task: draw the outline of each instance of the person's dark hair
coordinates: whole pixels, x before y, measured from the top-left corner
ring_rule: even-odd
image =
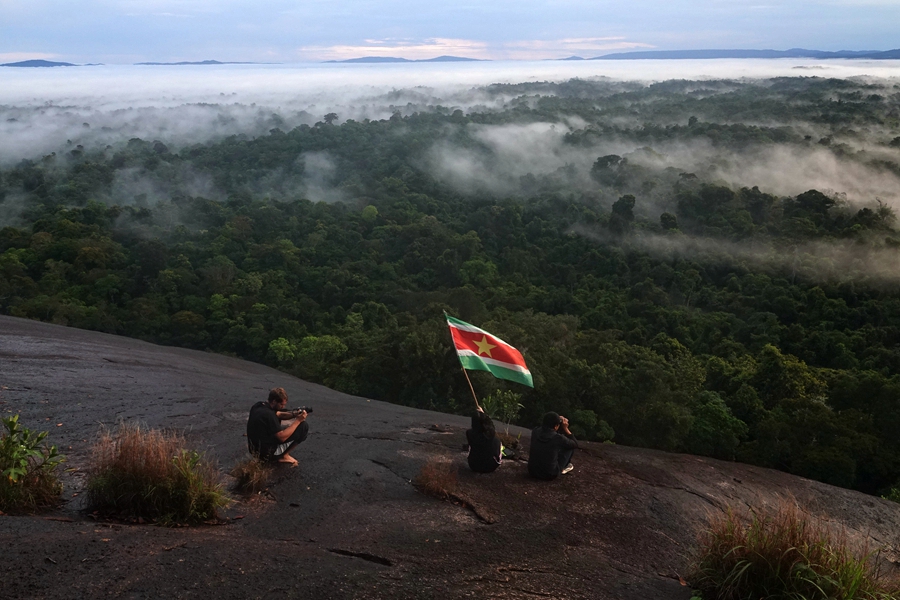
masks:
[[[494,425],[490,417],[486,413],[478,411],[476,414],[475,428],[477,433],[481,433],[486,439],[492,439],[495,437],[496,433]]]
[[[555,427],[560,424],[561,420],[559,414],[551,411],[546,413],[543,417],[542,426],[551,429]]]
[[[287,401],[287,394],[284,388],[278,387],[279,388],[274,388],[269,391],[268,400],[270,404],[276,401]]]

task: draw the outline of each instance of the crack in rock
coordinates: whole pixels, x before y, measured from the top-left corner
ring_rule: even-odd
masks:
[[[672,485],[661,483],[651,481],[638,476],[632,473],[628,473],[629,476],[651,487],[681,491],[695,496],[701,499],[707,503],[720,510],[724,510],[724,509],[720,502],[704,494],[688,488],[682,485]]]
[[[377,465],[387,470],[398,477],[402,479],[407,483],[411,483],[411,480],[396,471],[387,464],[378,460],[374,459],[369,459],[372,463]]]
[[[332,433],[332,435],[342,436],[362,440],[387,441],[419,445],[430,445],[442,447],[446,447],[446,444],[438,442],[419,440],[406,439],[384,436],[377,436],[355,435],[343,433]]]
[[[391,560],[372,554],[361,552],[356,552],[335,548],[329,548],[328,551],[334,554],[350,557],[357,558],[385,566],[393,566],[393,562]]]
[[[550,570],[546,570],[531,568],[501,567],[503,566],[497,568],[497,572],[523,573],[535,574],[554,574],[557,572]]]
[[[510,587],[508,589],[524,593],[530,595],[539,597],[558,598],[558,595],[555,593],[548,593],[535,591],[517,587]]]
[[[469,510],[480,520],[486,524],[495,524],[496,518],[484,513],[474,504],[465,498],[455,494],[448,494],[448,498]],[[369,459],[372,463],[384,468],[401,479],[408,483],[412,483],[412,481],[396,471],[387,464],[381,461],[374,459]]]

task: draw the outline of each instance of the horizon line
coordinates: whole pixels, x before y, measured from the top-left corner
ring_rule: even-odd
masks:
[[[291,61],[248,61],[211,59],[162,61],[148,60],[137,62],[121,62],[103,63],[97,62],[73,63],[60,59],[36,58],[0,63],[0,66],[16,66],[35,62],[58,63],[68,66],[97,66],[118,65],[141,66],[208,66],[241,64],[248,65],[278,65],[304,63],[319,64],[362,63],[481,62],[527,62],[583,60],[587,61],[615,57],[626,59],[642,57],[650,58],[654,55],[671,55],[667,59],[677,59],[676,54],[716,53],[772,53],[786,55],[769,57],[750,57],[730,56],[721,58],[841,58],[865,58],[869,55],[896,53],[900,59],[900,48],[884,50],[847,50],[829,51],[794,47],[786,50],[776,50],[769,48],[723,48],[711,49],[649,50],[621,51],[587,57],[572,55],[556,57],[534,58],[475,58],[466,56],[440,55],[429,58],[408,58],[401,56],[383,56],[371,55],[337,59],[311,59]],[[814,53],[822,56],[794,56],[789,53]],[[714,57],[696,56],[691,58],[701,59]]]

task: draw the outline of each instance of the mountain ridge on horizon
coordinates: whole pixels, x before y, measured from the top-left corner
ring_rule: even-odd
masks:
[[[858,51],[854,50],[824,51],[799,48],[793,48],[786,50],[758,49],[709,49],[687,50],[658,50],[619,52],[586,58],[575,55],[562,58],[551,58],[542,60],[576,61],[587,60],[632,60],[653,59],[657,60],[710,59],[767,59],[788,58],[889,60],[900,59],[900,48],[885,51],[867,50]],[[343,63],[347,64],[364,63],[379,64],[396,63],[451,62],[495,62],[491,59],[482,59],[445,55],[425,59],[409,59],[401,57],[366,56],[347,59],[320,61],[324,63]],[[278,63],[247,61],[221,61],[208,59],[201,61],[160,62],[154,61],[132,63],[137,66],[200,66],[282,64]],[[38,68],[72,66],[96,66],[103,63],[77,64],[73,63],[40,59],[31,59],[9,63],[0,63],[0,67],[13,67]]]

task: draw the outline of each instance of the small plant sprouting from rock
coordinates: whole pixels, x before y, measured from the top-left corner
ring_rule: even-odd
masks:
[[[104,430],[93,449],[92,462],[87,485],[89,507],[122,516],[146,518],[163,523],[196,523],[216,518],[218,509],[227,505],[230,501],[219,482],[219,471],[201,454],[186,447],[182,435],[122,423],[115,432]]]
[[[506,426],[505,433],[508,434],[511,422],[517,418],[523,406],[520,401],[522,395],[508,390],[496,390],[481,400],[481,405],[486,414],[492,418],[504,422]]]
[[[895,486],[890,489],[886,494],[881,497],[884,499],[889,500],[895,502],[900,503],[900,486]]]
[[[55,473],[57,466],[65,459],[58,452],[56,447],[43,444],[48,432],[36,432],[23,427],[19,424],[19,415],[1,418],[3,430],[0,434],[0,509],[7,511],[30,511],[43,507],[50,506],[58,500],[62,487]]]

